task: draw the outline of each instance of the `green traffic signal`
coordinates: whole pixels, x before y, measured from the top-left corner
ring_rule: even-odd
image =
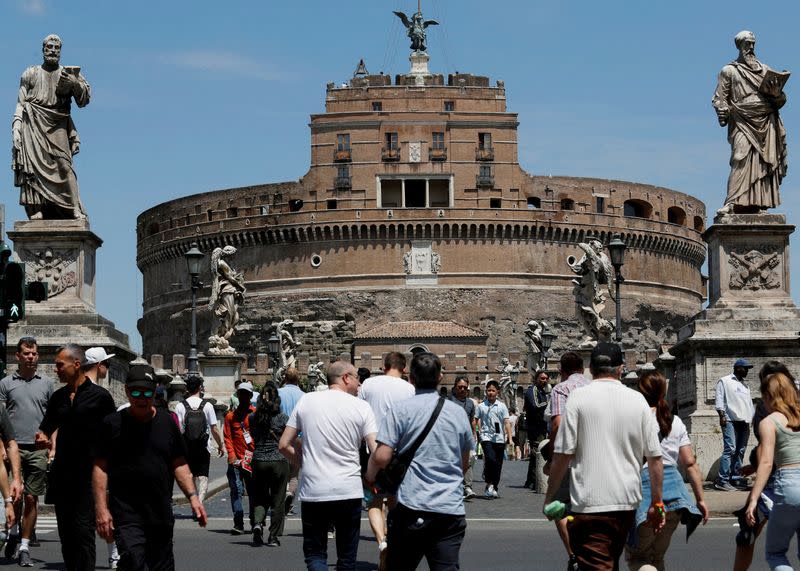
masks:
[[[2,304],[3,317],[10,322],[15,322],[24,318],[25,312],[25,273],[23,264],[15,262],[8,262],[5,268],[3,279]]]

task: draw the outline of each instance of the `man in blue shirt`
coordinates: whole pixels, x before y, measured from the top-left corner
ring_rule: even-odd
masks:
[[[289,417],[299,401],[305,394],[299,386],[300,374],[296,368],[288,368],[284,374],[284,385],[277,390],[281,401],[281,412]],[[298,486],[299,466],[290,463],[290,471],[285,498],[284,513],[289,515],[294,513],[293,500]]]
[[[469,464],[469,453],[472,448],[472,439],[469,421],[462,408],[451,401],[446,400],[431,430],[417,451],[398,490],[396,508],[390,512],[388,520],[388,554],[387,561],[389,569],[415,569],[424,556],[431,571],[458,568],[459,552],[467,528],[463,500],[463,475]],[[441,364],[437,356],[431,353],[417,353],[410,364],[410,379],[416,390],[415,397],[395,403],[384,418],[377,437],[378,445],[369,462],[367,481],[373,485],[378,470],[388,465],[396,448],[400,453],[411,447],[430,419],[439,399],[438,386],[442,379]]]

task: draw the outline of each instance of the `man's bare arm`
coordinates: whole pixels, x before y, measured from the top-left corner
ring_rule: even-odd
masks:
[[[197,519],[200,526],[205,528],[207,521],[207,514],[201,502],[200,502],[198,493],[193,482],[193,476],[184,458],[179,458],[174,461],[173,465],[175,480],[180,488],[188,499],[193,512]]]

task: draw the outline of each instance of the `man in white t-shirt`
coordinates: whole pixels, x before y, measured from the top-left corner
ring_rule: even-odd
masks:
[[[750,390],[744,380],[753,365],[745,359],[739,359],[734,362],[733,374],[720,378],[716,385],[715,398],[715,408],[718,414],[723,436],[723,450],[719,463],[718,475],[714,485],[715,489],[726,491],[735,491],[737,487],[745,485],[741,473],[742,464],[750,433],[750,424],[755,412]]]
[[[600,342],[591,353],[590,370],[594,379],[590,384],[572,391],[566,404],[566,410],[556,437],[545,506],[551,502],[571,464],[570,487],[571,508],[574,518],[569,527],[570,544],[581,569],[616,569],[641,499],[641,459],[646,458],[651,481],[652,500],[648,515],[657,531],[664,525],[664,509],[662,499],[663,468],[657,427],[647,403],[641,394],[622,385],[620,381],[623,361],[620,347],[616,344]]]
[[[186,386],[189,396],[183,401],[176,404],[175,411],[186,446],[187,460],[201,504],[207,495],[210,464],[210,453],[208,449],[208,436],[210,432],[217,445],[218,458],[224,454],[224,448],[218,425],[216,414],[211,403],[202,399],[201,394],[203,386],[203,378],[197,375],[187,377]]]
[[[307,394],[298,402],[289,419],[280,440],[279,449],[292,463],[303,462],[298,495],[301,502],[301,511],[305,562],[309,570],[327,567],[327,535],[329,523],[333,523],[336,530],[337,558],[337,569],[355,569],[360,530],[361,502],[363,495],[359,450],[362,440],[366,440],[370,452],[374,452],[377,429],[373,412],[367,403],[357,398],[359,384],[356,369],[349,363],[338,361],[329,366],[327,374],[329,390]],[[300,431],[303,435],[301,459],[295,444]]]
[[[359,397],[370,405],[376,420],[376,425],[380,427],[390,408],[396,403],[411,398],[415,395],[415,386],[402,378],[406,368],[406,358],[401,352],[389,352],[384,359],[384,374],[367,378],[360,387]],[[381,494],[375,494],[368,504],[368,518],[377,542],[382,562],[385,558],[387,526],[385,509],[393,509],[396,502],[395,496],[388,497]]]

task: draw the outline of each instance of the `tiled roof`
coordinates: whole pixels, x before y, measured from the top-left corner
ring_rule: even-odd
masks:
[[[355,335],[355,339],[410,339],[455,338],[487,338],[486,334],[478,330],[449,321],[406,321],[402,322],[391,322],[382,324]]]

